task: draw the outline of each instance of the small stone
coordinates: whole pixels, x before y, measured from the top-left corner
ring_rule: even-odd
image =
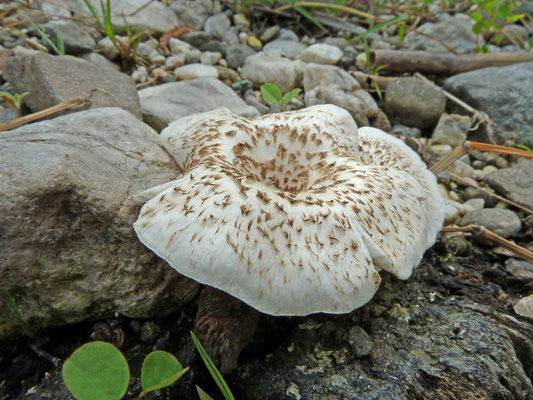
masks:
[[[181,41],[183,41],[187,43],[196,48],[198,48],[203,44],[213,39],[213,36],[206,32],[202,31],[197,31],[193,32],[190,32],[185,34],[181,37]]]
[[[456,201],[460,201],[460,198],[458,194],[454,191],[449,191],[448,194],[449,194],[449,198],[452,200]]]
[[[448,202],[446,202],[445,207],[445,224],[447,225],[454,224],[459,221],[460,217],[458,208],[456,207],[452,204]]]
[[[483,226],[504,238],[508,238],[519,232],[521,228],[521,224],[520,220],[516,214],[510,210],[493,208],[491,209],[485,209],[469,212],[462,218],[461,223],[462,226],[473,224]]]
[[[394,125],[389,133],[391,134],[404,136],[408,137],[419,138],[421,137],[421,130],[417,128],[414,128],[399,124],[395,124],[397,125]]]
[[[220,37],[224,31],[228,30],[231,26],[231,22],[227,16],[223,13],[218,13],[207,18],[204,25],[204,31],[215,37]]]
[[[474,174],[474,168],[467,164],[459,160],[447,168],[449,171],[461,177],[465,177],[472,178]]]
[[[510,168],[501,169],[485,176],[486,182],[494,189],[507,198],[525,207],[533,209],[533,196],[530,194],[533,193],[533,175],[531,172],[533,169],[533,160],[529,159],[519,159],[516,165]]]
[[[148,74],[145,67],[141,66],[135,70],[132,74],[131,76],[133,80],[137,83],[142,83],[147,81],[148,79]]]
[[[514,276],[532,279],[533,277],[533,264],[527,261],[514,258],[509,258],[505,263],[506,270]]]
[[[104,38],[98,42],[98,48],[101,54],[105,56],[108,60],[113,60],[119,56],[120,52],[117,48],[113,43],[109,37]]]
[[[243,28],[248,28],[250,25],[250,21],[244,14],[238,13],[233,16],[233,22],[235,26]]]
[[[485,204],[485,200],[482,198],[473,198],[463,203],[463,206],[466,212],[474,211],[483,209]]]
[[[526,48],[526,44],[528,39],[529,34],[527,29],[522,26],[515,24],[505,24],[502,29],[502,38],[499,44],[501,46],[509,45],[510,44],[514,44],[522,48]]]
[[[142,42],[138,44],[137,49],[137,53],[140,57],[147,58],[154,49],[153,47],[149,45],[144,42]]]
[[[174,78],[177,80],[186,80],[198,78],[218,78],[219,73],[216,67],[200,64],[188,64],[177,68],[174,71]]]
[[[350,328],[346,338],[349,344],[353,354],[357,358],[362,358],[368,356],[372,350],[373,342],[371,338],[365,330],[357,325]]]
[[[299,41],[299,39],[296,33],[295,33],[291,30],[283,28],[281,28],[278,37],[278,39],[282,40],[286,40]]]
[[[192,56],[201,57],[201,51],[195,48],[188,43],[182,40],[175,38],[171,38],[169,41],[169,45],[172,55],[182,55],[186,57],[188,56]]]
[[[337,47],[325,44],[315,44],[306,48],[298,57],[298,59],[308,63],[325,64],[335,64],[341,59],[343,55],[342,51]]]
[[[169,57],[165,60],[165,67],[169,68],[170,69],[174,69],[178,67],[183,66],[185,63],[186,58],[184,54],[180,54],[178,55],[173,55]]]
[[[140,332],[140,338],[142,342],[149,343],[153,343],[157,340],[161,333],[161,328],[153,321],[146,321],[141,325]]]
[[[148,57],[149,61],[154,64],[159,64],[161,65],[165,63],[166,59],[163,55],[160,54],[157,50],[153,50]]]
[[[200,59],[201,64],[207,65],[211,65],[211,66],[215,65],[221,60],[222,56],[222,54],[218,52],[214,52],[206,51],[201,54]]]
[[[232,82],[236,82],[241,80],[242,79],[238,72],[230,68],[225,67],[221,65],[217,66],[216,67],[219,72],[219,79],[222,80],[228,80]]]
[[[232,85],[232,89],[239,92],[244,93],[248,90],[252,89],[253,85],[253,84],[251,81],[247,80],[243,80],[236,82]]]
[[[445,156],[451,152],[453,150],[451,146],[447,144],[436,144],[431,146],[431,150],[433,153],[437,158],[441,158]]]
[[[273,26],[268,28],[267,28],[260,37],[260,40],[264,43],[269,42],[274,39],[279,35],[280,31],[280,27],[276,25]]]
[[[447,113],[441,115],[437,125],[434,130],[432,137],[433,141],[437,143],[446,144],[455,147],[462,144],[466,139],[470,124],[470,117],[453,114],[445,114]]]
[[[482,170],[482,171],[484,174],[488,174],[490,173],[498,170],[498,168],[492,165],[486,165]]]
[[[247,37],[247,39],[246,43],[252,48],[256,50],[260,50],[262,48],[262,44],[260,40],[256,37],[251,35]]]
[[[261,52],[253,56],[247,58],[242,68],[242,77],[251,81],[258,85],[270,82],[276,84],[284,94],[298,86],[298,76],[292,61],[282,57],[268,56]]]
[[[242,44],[246,44],[248,36],[249,35],[245,32],[240,32],[238,36],[239,42]]]
[[[476,169],[481,169],[486,165],[484,161],[479,160],[475,160],[470,164]]]
[[[282,56],[290,59],[294,59],[298,57],[302,52],[305,48],[305,46],[299,42],[290,40],[284,40],[278,39],[270,42],[265,45],[263,50],[265,54],[273,56]]]
[[[226,47],[226,53],[225,58],[229,67],[235,69],[240,68],[244,63],[246,59],[257,53],[251,47],[245,44],[237,44],[239,45],[230,46]]]

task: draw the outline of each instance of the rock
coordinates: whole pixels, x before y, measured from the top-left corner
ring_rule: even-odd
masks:
[[[277,39],[270,42],[265,45],[263,49],[264,53],[270,56],[280,56],[285,57],[291,59],[296,59],[305,48],[305,46],[298,41]]]
[[[533,264],[527,261],[519,259],[513,258],[508,258],[505,263],[505,269],[511,274],[516,277],[520,277],[524,278],[533,279]]]
[[[518,46],[521,48],[526,48],[528,37],[528,31],[525,27],[515,24],[505,24],[502,29],[502,34],[503,36],[499,44],[500,46],[504,46],[513,44]]]
[[[139,66],[131,75],[132,79],[137,83],[142,83],[147,81],[148,79],[148,74],[146,68],[143,66]]]
[[[187,80],[199,78],[218,78],[219,73],[216,67],[208,65],[200,64],[189,64],[179,67],[174,70],[174,76],[176,80]]]
[[[299,41],[299,39],[297,35],[294,31],[288,29],[282,28],[281,28],[279,32],[279,34],[277,38],[281,40],[286,40]]]
[[[238,72],[233,69],[218,65],[216,67],[219,73],[219,79],[223,81],[226,80],[233,82],[241,81],[241,78]],[[238,89],[232,87],[234,90],[239,91]],[[253,84],[252,83],[248,81],[245,82],[249,82],[251,86]]]
[[[495,190],[503,196],[529,209],[533,209],[533,174],[530,172],[533,171],[533,160],[519,159],[516,165],[510,168],[501,169],[493,172],[485,176],[485,181]]]
[[[214,15],[207,18],[204,25],[204,31],[213,36],[214,37],[220,37],[224,31],[226,31],[231,27],[231,22],[227,16],[223,13],[219,13]]]
[[[149,62],[153,64],[157,64],[160,65],[165,64],[166,60],[167,59],[156,50],[155,49],[149,54],[148,59]]]
[[[213,4],[212,0],[175,0],[170,5],[170,7],[177,17],[179,22],[179,26],[184,26],[189,27],[195,30],[200,30],[204,25],[205,21],[210,14],[213,8]]]
[[[517,143],[533,147],[533,96],[525,95],[527,93],[533,93],[533,62],[528,62],[502,67],[492,67],[455,75],[447,79],[444,83],[444,89],[450,92],[474,108],[487,113],[494,123],[494,135],[498,143],[503,144],[507,139],[512,139]],[[487,139],[486,133],[480,140]]]
[[[169,83],[140,90],[139,94],[144,120],[156,130],[160,131],[173,121],[181,117],[211,110],[221,107],[226,107],[236,114],[246,117],[258,116],[259,114],[255,108],[246,105],[242,99],[230,88],[217,79],[211,78],[201,78],[186,81]]]
[[[507,238],[512,236],[519,232],[521,228],[521,222],[517,215],[512,211],[504,209],[491,208],[493,209],[485,209],[469,212],[465,214],[461,221],[461,225],[464,226],[471,224],[483,226],[504,238]]]
[[[416,138],[420,138],[421,137],[421,133],[420,129],[416,128],[412,128],[404,125],[399,124],[395,124],[390,132],[390,134]]]
[[[19,93],[27,91],[31,94],[25,98],[25,104],[34,112],[47,108],[78,97],[87,97],[92,89],[99,88],[106,90],[109,94],[95,93],[91,99],[92,103],[85,107],[98,108],[116,106],[124,109],[140,119],[141,115],[139,100],[134,82],[131,77],[109,68],[101,68],[88,62],[69,56],[54,56],[42,54],[36,56],[10,57],[3,62],[4,76]],[[78,109],[63,110],[62,114],[80,111]]]
[[[180,55],[171,56],[166,58],[164,66],[170,69],[175,69],[179,67],[184,65],[186,60],[186,56],[183,54],[178,54]]]
[[[468,187],[462,191],[463,198],[467,201],[473,199],[479,198],[483,199],[487,208],[492,208],[496,205],[498,201],[496,198],[485,191],[472,187]]]
[[[342,58],[343,54],[342,50],[335,46],[324,44],[314,44],[304,49],[298,57],[301,60],[308,63],[325,64],[335,64]]]
[[[303,84],[305,92],[305,102],[307,106],[319,104],[334,104],[347,110],[353,115],[359,112],[379,109],[372,96],[362,89],[357,80],[345,71],[338,67],[329,65],[322,65],[310,63],[305,67],[303,75]]]
[[[266,43],[271,41],[277,37],[279,35],[280,31],[280,27],[276,25],[275,25],[268,28],[261,34],[260,39],[263,43]]]
[[[247,36],[246,44],[255,50],[259,50],[262,48],[262,44],[260,40],[256,37],[252,35],[248,35],[250,36]]]
[[[453,114],[448,114],[444,113],[441,116],[432,134],[432,138],[435,143],[447,144],[454,148],[462,144],[466,139],[470,124],[470,117]]]
[[[470,178],[474,177],[475,171],[475,169],[471,166],[460,160],[457,160],[451,165],[447,168],[447,170],[463,178]]]
[[[86,53],[79,56],[78,58],[81,58],[99,67],[100,68],[110,68],[116,71],[120,72],[120,66],[114,63],[105,57],[98,53],[90,52],[92,53]]]
[[[19,115],[16,109],[10,106],[2,107],[0,105],[0,125],[6,123],[15,119],[19,118]]]
[[[235,45],[226,47],[226,54],[225,58],[227,62],[229,67],[235,69],[240,68],[244,63],[246,59],[257,53],[252,48],[245,44],[239,44]]]
[[[245,15],[241,13],[238,13],[233,15],[233,21],[234,25],[240,29],[244,29],[245,30],[249,28],[250,26],[250,21]]]
[[[181,40],[187,43],[196,48],[200,48],[201,45],[212,40],[213,40],[213,36],[206,32],[202,31],[194,31],[196,32],[191,32],[184,34],[181,38]]]
[[[148,31],[151,35],[158,35],[172,30],[178,28],[179,24],[176,14],[161,2],[153,2],[148,3],[144,0],[111,0],[112,23],[115,33],[121,34],[125,34],[126,30],[124,20],[125,19],[132,32]],[[94,0],[89,0],[97,14],[101,16],[103,15],[100,1]],[[89,10],[85,9],[85,15],[89,14]]]
[[[269,56],[261,52],[247,58],[243,64],[241,74],[243,78],[252,81],[254,84],[261,85],[265,83],[274,83],[280,88],[283,93],[286,93],[298,86],[298,78],[297,73],[292,61],[282,57],[274,56]]]
[[[96,47],[96,41],[90,33],[90,29],[83,25],[75,23],[71,21],[59,20],[52,20],[41,27],[45,29],[44,30],[56,45],[56,27],[60,31],[64,45],[65,51],[68,54],[78,55],[82,53],[93,51]]]
[[[372,349],[373,344],[372,340],[368,334],[358,325],[351,327],[346,338],[351,346],[352,354],[357,358],[361,358],[365,357],[369,355]]]
[[[178,309],[195,295],[198,285],[178,274],[139,242],[132,228],[140,206],[131,206],[130,196],[147,188],[173,180],[179,171],[173,160],[157,143],[158,134],[128,113],[118,108],[99,108],[31,124],[2,134],[0,138],[0,200],[0,288],[9,290],[29,326],[36,332],[49,327],[109,317],[118,312],[131,317],[146,318],[167,313]],[[20,330],[4,297],[0,295],[0,337],[4,338]]]
[[[442,90],[432,83],[415,78],[398,78],[388,85],[385,95],[384,109],[393,123],[398,123],[417,128],[424,129],[430,128],[434,126],[444,111],[446,103],[446,98]]]
[[[203,52],[200,57],[200,62],[203,64],[212,66],[217,64],[221,59],[222,58],[222,54],[218,52],[212,52],[206,51],[208,52]]]
[[[435,23],[429,22],[418,27],[418,31],[444,41],[448,45],[455,49],[459,54],[476,53],[476,39],[472,29],[474,22],[468,15],[462,14],[457,14],[453,16],[439,21]],[[432,52],[448,52],[450,51],[436,40],[419,34],[415,32],[410,32],[405,36],[404,45],[413,50],[422,50]]]
[[[98,48],[99,52],[109,60],[113,60],[117,58],[120,54],[120,52],[118,48],[114,45],[110,38],[106,36],[98,42]],[[119,39],[121,39],[122,40],[123,39],[119,37]]]
[[[175,38],[171,38],[169,41],[169,46],[172,54],[176,56],[177,55],[182,55],[186,57],[201,57],[201,51],[197,49],[188,43],[179,39]]]
[[[484,208],[485,202],[486,201],[482,198],[475,198],[467,200],[463,204],[463,206],[465,213],[472,211],[480,210]]]

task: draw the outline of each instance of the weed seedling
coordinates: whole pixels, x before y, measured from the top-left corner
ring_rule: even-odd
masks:
[[[4,91],[0,91],[0,98],[4,99],[6,102],[8,104],[17,110],[19,117],[22,116],[21,105],[23,99],[28,95],[29,95],[29,92],[25,92],[21,94],[12,94]]]
[[[49,45],[56,54],[61,56],[65,55],[65,49],[62,35],[60,30],[58,26],[55,26],[56,43],[53,42],[44,31],[31,21],[31,24],[35,30],[41,37],[44,42]]]
[[[272,83],[266,83],[261,86],[260,90],[263,97],[268,103],[274,104],[278,104],[281,112],[283,112],[285,107],[294,97],[300,93],[301,89],[299,88],[294,89],[287,93],[288,94],[283,95],[281,89],[276,85]]]

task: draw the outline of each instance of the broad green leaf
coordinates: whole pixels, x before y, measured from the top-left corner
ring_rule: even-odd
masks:
[[[263,97],[266,101],[272,104],[278,104],[282,100],[283,96],[280,88],[276,85],[272,83],[266,83],[261,86],[260,90]]]
[[[499,18],[504,19],[511,15],[511,7],[509,3],[506,3],[500,7],[496,10],[496,17]]]
[[[312,14],[302,7],[295,4],[294,8],[301,14],[323,31],[326,32],[327,30]]]
[[[483,18],[482,14],[477,12],[472,12],[471,14],[470,12],[470,16],[474,21],[478,22],[482,20]]]
[[[182,375],[188,371],[189,367],[183,369],[181,365],[175,356],[165,351],[154,351],[147,356],[144,361],[141,372],[141,384],[144,392],[150,392],[171,385],[179,379]]]
[[[282,104],[285,105],[289,104],[290,101],[297,95],[301,92],[301,90],[300,88],[296,88],[292,90],[285,95],[282,100]]]
[[[199,396],[200,400],[214,400],[209,395],[198,386],[196,385],[197,392]]]
[[[190,333],[194,343],[202,359],[208,370],[218,387],[220,391],[226,400],[235,400],[235,399],[228,386],[224,379],[212,361],[207,354],[205,350],[193,332],[191,331]]]
[[[63,379],[68,389],[77,400],[114,400],[121,399],[126,393],[130,377],[129,367],[127,361],[119,350],[110,343],[95,341],[81,346],[67,359],[63,365],[62,371]]]

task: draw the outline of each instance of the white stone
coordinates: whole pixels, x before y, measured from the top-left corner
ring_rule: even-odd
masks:
[[[174,76],[176,80],[186,80],[198,78],[218,78],[219,73],[216,67],[200,64],[188,64],[183,66],[179,67],[174,70]]]
[[[319,64],[335,64],[343,57],[343,52],[338,47],[325,44],[313,44],[302,51],[298,58],[299,59],[305,62],[311,62]]]

